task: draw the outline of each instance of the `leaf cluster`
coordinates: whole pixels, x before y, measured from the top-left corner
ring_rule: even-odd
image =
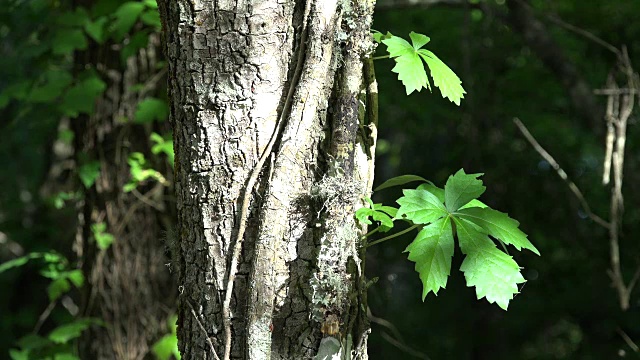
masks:
[[[416,263],[415,267],[423,284],[422,300],[431,292],[437,295],[439,290],[446,287],[448,277],[450,273],[456,238],[461,251],[466,256],[460,268],[465,275],[467,286],[475,287],[478,300],[484,297],[491,303],[496,303],[502,308],[506,310],[510,301],[518,291],[518,285],[525,282],[519,266],[511,256],[496,247],[496,240],[503,245],[513,245],[517,250],[528,249],[539,256],[539,252],[518,227],[519,223],[506,214],[492,209],[477,199],[486,189],[479,177],[483,174],[466,174],[462,169],[450,177],[442,190],[431,183],[425,182],[414,189],[405,189],[402,196],[397,201],[399,209],[369,202],[370,207],[358,210],[355,215],[360,221],[371,224],[369,218],[379,222],[382,230],[389,231],[393,226],[395,220],[407,221],[420,230],[406,249],[409,254],[408,259]],[[411,175],[389,180],[380,186],[377,190],[414,181],[425,181],[419,177]],[[394,235],[371,243],[378,243],[396,236]]]
[[[431,91],[431,84],[423,64],[427,64],[434,85],[439,88],[443,96],[459,106],[461,100],[466,92],[461,85],[461,81],[457,75],[431,51],[423,48],[423,46],[430,42],[430,38],[425,35],[413,32],[409,34],[411,43],[400,37],[394,35],[389,32],[385,35],[379,32],[374,32],[373,36],[376,41],[387,46],[387,51],[390,57],[394,59],[396,64],[392,71],[398,74],[398,79],[402,81],[408,95],[415,91],[421,91],[422,88],[426,88]]]

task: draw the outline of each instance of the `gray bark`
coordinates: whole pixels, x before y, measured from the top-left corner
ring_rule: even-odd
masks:
[[[375,124],[365,123],[363,61],[372,49],[369,31],[374,1],[220,1],[159,0],[169,63],[169,88],[176,157],[175,180],[178,208],[178,238],[176,251],[180,285],[178,338],[183,359],[224,358],[227,336],[231,336],[231,358],[262,359],[304,359],[316,356],[322,339],[335,338],[360,358],[366,358],[366,306],[364,294],[363,260],[359,242],[360,229],[352,216],[361,203],[361,196],[370,192],[373,157],[371,147]],[[236,274],[233,259],[235,245],[242,246]],[[225,309],[225,293],[231,284],[233,291],[229,310]],[[249,192],[250,205],[246,215],[242,210],[245,191]],[[245,234],[237,234],[244,215],[248,218]],[[254,189],[250,180],[255,171],[261,172]],[[258,160],[266,153],[269,157],[264,170]],[[274,135],[275,147],[268,146]]]

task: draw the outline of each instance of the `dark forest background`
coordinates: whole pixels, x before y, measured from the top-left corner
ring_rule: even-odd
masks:
[[[628,85],[618,66],[624,48],[632,65],[640,63],[640,2],[627,0],[554,1],[490,0],[484,1],[428,0],[379,0],[373,28],[407,38],[411,30],[430,36],[429,48],[460,76],[467,93],[459,108],[440,96],[438,89],[407,95],[392,71],[393,60],[375,61],[380,93],[380,117],[376,183],[400,174],[417,174],[443,186],[448,176],[463,167],[467,173],[483,172],[487,190],[481,200],[516,219],[543,256],[538,257],[529,252],[512,252],[528,281],[506,311],[475,298],[474,289],[466,287],[459,268],[462,258],[457,253],[446,290],[421,302],[421,284],[403,251],[411,239],[402,237],[370,249],[367,261],[368,276],[380,278],[370,289],[369,302],[374,321],[369,346],[371,359],[640,359],[640,291],[631,291],[629,309],[622,310],[610,274],[610,237],[607,229],[596,223],[550,164],[533,149],[512,121],[517,116],[578,186],[594,214],[609,220],[611,186],[601,184],[605,151],[607,97],[593,92],[606,87],[610,73],[623,89]],[[68,88],[81,83],[75,55],[98,41],[85,29],[85,46],[69,31],[77,17],[61,17],[76,8],[66,1],[33,1],[3,0],[0,11],[0,163],[0,263],[34,252],[54,250],[69,259],[69,270],[75,265],[76,211],[83,187],[82,170],[72,152],[73,134],[67,125],[68,119],[94,110],[83,106],[100,94],[100,86],[81,88],[75,98],[68,96]],[[52,279],[41,276],[42,264],[38,259],[0,274],[0,358],[7,358],[9,349],[18,347],[18,340],[31,333],[45,334],[73,318],[74,300],[78,292],[73,283],[52,303],[49,290]],[[624,213],[620,220],[620,262],[624,281],[629,284],[640,265],[640,191],[640,149],[636,110],[628,120],[624,170]],[[124,44],[116,51],[135,52],[149,44],[139,39],[149,37],[160,25],[139,16],[123,35],[111,38]],[[133,125],[166,129],[166,110],[160,105],[148,105]],[[125,1],[99,1],[91,9],[87,17],[107,16]],[[390,189],[374,194],[374,201],[391,203],[401,191]],[[72,74],[74,80],[59,79],[61,72]]]

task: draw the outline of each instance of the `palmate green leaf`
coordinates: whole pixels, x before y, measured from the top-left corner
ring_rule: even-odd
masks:
[[[476,288],[477,299],[484,297],[491,303],[497,303],[502,309],[507,310],[509,302],[518,291],[518,284],[525,282],[520,272],[520,266],[508,255],[496,248],[495,244],[481,228],[467,220],[454,218],[460,247],[466,257],[462,264],[460,269],[465,275],[467,286]]]
[[[423,284],[422,300],[424,301],[429,292],[433,292],[436,296],[440,288],[445,288],[451,268],[451,262],[454,252],[454,242],[451,223],[449,217],[443,217],[422,229],[410,245],[406,248],[405,252],[409,252],[408,259],[416,263],[415,270],[418,272]]]
[[[403,191],[404,196],[398,199],[397,202],[400,206],[396,215],[396,219],[403,219],[410,220],[416,224],[425,224],[433,222],[444,216],[448,215],[448,212],[440,200],[433,194],[426,190],[415,190],[407,189]]]
[[[476,179],[483,174],[466,174],[462,168],[456,174],[449,177],[445,186],[445,202],[447,210],[451,212],[458,210],[459,208],[480,196],[486,189],[481,180]]]
[[[114,40],[119,42],[123,40],[124,36],[130,31],[137,20],[140,14],[145,8],[145,4],[135,1],[129,1],[122,4],[116,11],[114,15],[114,20],[111,26],[111,30]]]
[[[528,249],[540,256],[540,254],[537,248],[528,240],[527,235],[518,228],[519,222],[511,218],[507,214],[488,208],[471,207],[456,211],[455,216],[469,221],[484,229],[490,235],[495,238],[499,239],[506,244],[514,245],[519,251],[523,248]]]
[[[80,81],[69,89],[67,91],[64,95],[60,106],[61,110],[68,116],[75,117],[80,113],[92,114],[94,110],[94,105],[97,98],[103,94],[107,84],[94,74],[92,75]]]
[[[431,89],[430,83],[424,67],[423,61],[427,64],[434,82],[434,85],[440,89],[442,95],[459,106],[460,102],[466,92],[461,85],[461,81],[457,75],[432,52],[421,48],[430,41],[430,38],[422,34],[410,32],[411,44],[405,40],[401,38],[388,33],[385,38],[378,36],[381,42],[385,44],[390,57],[395,59],[397,65],[391,70],[398,74],[398,79],[401,80],[408,95],[415,91],[419,91],[423,88]]]
[[[416,50],[420,48],[411,45],[405,40],[396,36],[392,36],[386,39],[380,41],[387,46],[387,50],[391,58],[395,58],[396,64],[392,71],[398,74],[398,79],[402,82],[405,87],[407,96],[414,91],[421,91],[422,87],[430,89],[430,84],[422,61]],[[412,32],[411,34],[416,34]]]
[[[434,54],[430,51],[425,49],[419,49],[418,53],[422,59],[426,62],[430,70],[431,76],[433,79],[434,85],[440,89],[443,98],[447,98],[454,103],[459,106],[461,100],[466,92],[461,85],[461,81],[457,75]]]

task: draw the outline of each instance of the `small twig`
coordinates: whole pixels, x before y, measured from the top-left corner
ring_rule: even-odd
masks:
[[[413,230],[414,229],[422,225],[416,224],[406,229],[388,236],[377,240],[367,244],[365,247],[366,248],[383,242],[402,235]]]
[[[621,328],[617,328],[616,330],[618,333],[632,350],[637,353],[640,352],[640,348],[638,346]]]
[[[584,196],[575,183],[569,179],[566,173],[549,153],[538,143],[525,126],[518,118],[514,118],[513,120],[516,125],[524,136],[538,153],[554,168],[562,180],[566,182],[572,192],[580,202],[583,209],[592,220],[605,228],[609,229],[611,225],[600,217],[593,213]]]
[[[420,359],[431,360],[426,354],[412,348],[404,342],[400,333],[397,329],[392,323],[387,320],[374,316],[368,308],[367,310],[368,316],[371,322],[375,323],[386,328],[394,334],[391,336],[385,332],[381,333],[382,337],[391,344],[410,355]]]
[[[639,266],[628,285],[628,289],[629,293],[631,293],[637,282],[640,278],[640,268]]]
[[[37,334],[40,330],[40,329],[55,307],[57,301],[53,300],[55,301],[51,301],[47,307],[39,317],[37,322],[32,332],[33,334]]]
[[[592,92],[597,95],[613,95],[632,94],[637,94],[640,92],[636,89],[632,88],[616,88],[614,89],[609,88],[605,89],[596,89]]]
[[[214,345],[209,336],[205,328],[200,321],[200,320],[189,300],[186,300],[187,303],[191,310],[191,312],[200,328],[203,332],[208,343],[215,360],[220,360],[215,349]]]
[[[546,14],[545,17],[557,25],[568,30],[589,40],[605,48],[613,53],[620,58],[621,55],[621,51],[611,44],[600,38],[588,31],[580,28],[574,25],[568,23],[555,16]],[[530,6],[529,4],[526,5]]]

